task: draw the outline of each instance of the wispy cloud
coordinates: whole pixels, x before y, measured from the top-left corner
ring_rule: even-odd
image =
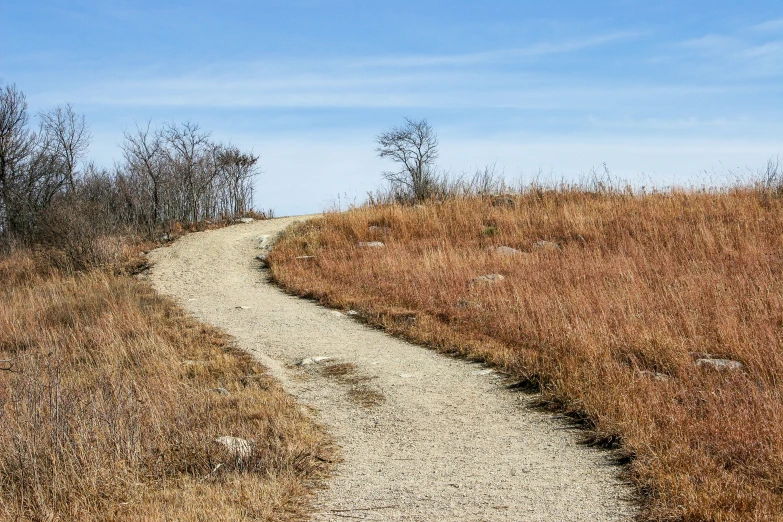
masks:
[[[575,52],[600,46],[623,40],[637,38],[647,33],[637,32],[617,32],[608,34],[592,36],[581,39],[577,39],[560,42],[539,42],[523,47],[489,51],[485,52],[441,55],[419,55],[385,56],[362,58],[352,58],[343,62],[346,66],[361,67],[392,67],[399,68],[445,66],[464,66],[506,63],[528,58],[535,58]]]
[[[660,110],[680,100],[698,102],[699,98],[726,94],[732,90],[725,86],[624,83],[578,79],[529,71],[485,70],[418,69],[405,71],[327,67],[316,70],[299,70],[296,65],[277,65],[254,69],[249,65],[238,68],[246,72],[236,79],[236,68],[211,68],[195,73],[167,77],[125,78],[114,81],[93,83],[69,93],[68,99],[72,102],[106,106],[195,107],[232,108],[353,108],[370,109],[414,107],[452,110],[502,108],[540,111],[544,110],[567,111],[634,109],[654,104]]]
[[[783,18],[779,18],[771,20],[752,26],[750,29],[761,32],[775,32],[779,31],[783,32]]]
[[[541,42],[522,47],[464,54],[347,57],[324,60],[305,59],[291,60],[279,59],[217,64],[179,73],[154,70],[124,72],[110,80],[98,79],[81,83],[66,95],[69,101],[106,106],[261,108],[388,108],[421,107],[451,109],[499,108],[570,111],[595,110],[656,103],[660,106],[680,98],[696,97],[722,90],[722,86],[669,84],[662,80],[655,83],[609,80],[600,75],[591,76],[583,71],[571,72],[569,67],[552,70],[560,56],[603,45],[640,37],[643,33],[618,32],[556,42]],[[708,40],[691,44],[699,48],[715,44]],[[51,95],[63,99],[62,86],[57,91]]]
[[[735,34],[710,34],[684,41],[675,46],[676,59],[688,65],[688,71],[694,75],[706,75],[732,81],[748,81],[764,78],[775,78],[783,76],[783,38],[754,34],[748,35],[739,31]]]

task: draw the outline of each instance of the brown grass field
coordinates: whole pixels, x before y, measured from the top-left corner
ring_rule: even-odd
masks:
[[[333,449],[328,438],[299,409],[272,378],[248,356],[236,351],[225,334],[192,320],[172,302],[157,296],[147,283],[100,269],[79,275],[66,275],[29,255],[19,254],[0,261],[0,360],[6,360],[0,378],[0,520],[299,520],[307,510],[308,495],[318,486]],[[252,455],[239,459],[214,441],[225,435],[254,440]]]
[[[292,293],[312,297],[330,306],[357,310],[365,320],[404,337],[427,344],[445,352],[485,360],[541,390],[541,402],[583,421],[591,441],[617,447],[642,504],[641,520],[783,520],[783,198],[758,189],[738,189],[719,192],[673,192],[641,195],[573,190],[532,190],[507,198],[474,197],[414,206],[386,205],[367,206],[344,213],[331,213],[290,230],[278,243],[270,259],[274,277]],[[704,357],[726,358],[743,363],[741,370],[716,370],[694,364]],[[471,283],[473,277],[500,273],[506,279],[494,284]],[[510,246],[522,252],[506,255],[490,250],[494,246]],[[357,247],[358,241],[384,241],[385,248]],[[541,240],[557,243],[561,248],[533,248]]]

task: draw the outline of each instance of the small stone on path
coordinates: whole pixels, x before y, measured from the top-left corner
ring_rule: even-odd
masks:
[[[300,366],[304,366],[316,364],[334,359],[329,356],[311,356],[313,357],[308,357],[301,360],[297,365]]]

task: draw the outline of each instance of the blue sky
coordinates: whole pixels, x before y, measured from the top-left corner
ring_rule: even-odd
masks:
[[[15,83],[27,94],[32,112],[68,101],[86,115],[94,137],[90,155],[108,167],[118,158],[122,132],[138,123],[193,120],[213,132],[213,137],[257,152],[264,172],[258,179],[256,206],[275,209],[279,215],[321,211],[336,201],[349,204],[382,185],[381,172],[391,166],[374,155],[373,137],[404,118],[427,118],[440,134],[440,167],[459,174],[492,163],[509,178],[531,179],[538,170],[553,178],[576,179],[605,162],[613,176],[646,185],[723,183],[735,173],[761,168],[768,158],[783,154],[783,1],[570,1],[548,2],[399,0],[392,2],[349,0],[98,1],[0,0],[0,83]]]

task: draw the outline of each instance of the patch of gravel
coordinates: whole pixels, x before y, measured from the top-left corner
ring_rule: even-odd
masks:
[[[170,295],[201,320],[220,327],[236,338],[239,346],[258,357],[298,401],[312,408],[318,421],[329,427],[342,449],[344,459],[329,482],[330,487],[316,497],[314,520],[505,521],[509,520],[594,521],[625,520],[634,517],[630,488],[617,477],[622,469],[609,463],[609,453],[577,444],[579,434],[554,417],[528,407],[535,396],[509,390],[502,376],[476,364],[449,358],[389,336],[311,302],[289,296],[267,282],[267,276],[256,259],[259,235],[275,235],[299,218],[281,218],[191,234],[149,254],[154,265],[149,277],[160,293]]]

